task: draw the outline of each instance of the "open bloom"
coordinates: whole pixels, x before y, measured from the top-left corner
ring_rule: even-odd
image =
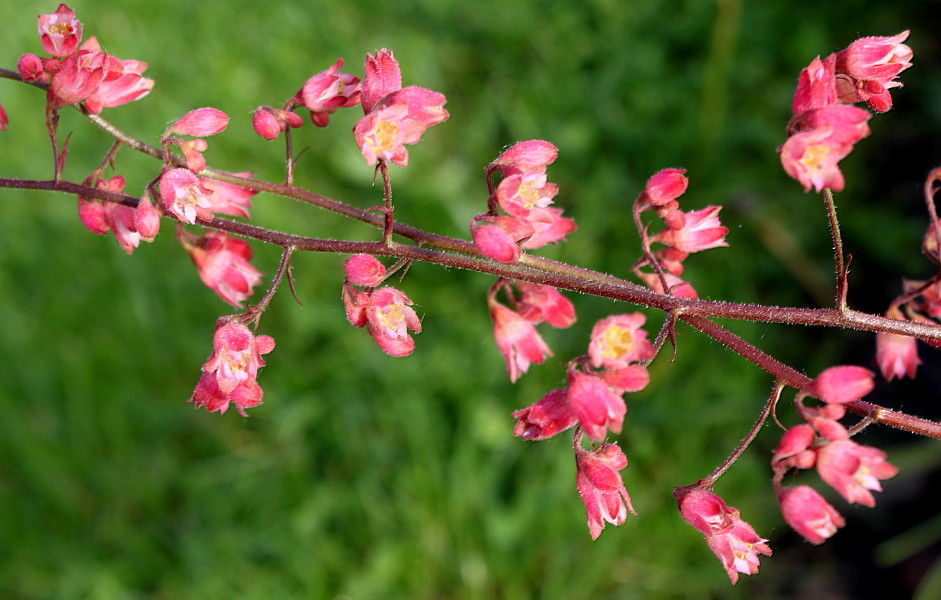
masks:
[[[397,62],[390,51],[380,50],[375,56],[367,55],[364,79],[360,96],[365,115],[354,127],[354,136],[368,165],[373,165],[379,160],[389,161],[398,166],[407,166],[409,158],[405,144],[417,143],[426,129],[447,119],[449,115],[443,107],[446,101],[444,95],[417,86],[401,87],[401,73]]]
[[[38,15],[38,31],[41,37],[41,41],[44,51],[54,57],[63,58],[75,52],[82,37],[82,23],[75,17],[75,13],[66,4],[61,4],[53,14]]]
[[[596,368],[617,369],[626,367],[633,362],[653,358],[655,353],[654,349],[647,339],[647,333],[642,327],[645,322],[646,318],[642,313],[636,313],[613,315],[598,321],[593,328],[591,335],[591,341],[588,349],[592,364]]]
[[[421,333],[422,329],[421,323],[415,311],[411,308],[412,302],[405,294],[394,288],[386,286],[373,291],[369,296],[369,304],[366,310],[367,329],[381,349],[390,355],[398,357],[410,354],[414,349],[415,343],[409,332]]]
[[[592,539],[598,539],[607,522],[617,526],[626,521],[627,511],[636,514],[631,504],[631,500],[624,486],[620,471],[627,466],[628,461],[621,449],[615,444],[605,444],[592,451],[583,450],[578,444],[575,449],[577,470],[576,487],[586,509],[588,526]]]
[[[739,573],[754,574],[759,571],[759,553],[770,557],[772,552],[765,539],[761,538],[749,524],[741,520],[739,511],[726,505],[724,501],[714,493],[701,489],[695,489],[691,491],[675,493],[678,506],[683,519],[703,534],[710,548],[720,560],[734,585],[738,580]]]
[[[721,206],[710,206],[703,209],[683,213],[684,218],[679,228],[667,228],[654,236],[651,240],[671,247],[683,253],[691,253],[722,246],[729,246],[724,239],[729,230],[721,224],[718,214],[721,210]]]
[[[857,40],[836,55],[837,87],[842,102],[850,103],[864,101],[876,112],[886,112],[892,107],[892,100],[889,89],[903,86],[896,78],[903,71],[911,66],[912,49],[904,43],[910,32],[905,31],[895,36],[868,37]]]
[[[263,396],[263,392],[256,380],[259,369],[266,364],[260,355],[270,353],[275,347],[275,341],[269,336],[254,336],[246,326],[240,323],[225,323],[218,327],[214,336],[214,351],[202,368],[203,374],[190,400],[198,407],[206,407],[210,412],[215,411],[225,413],[230,403],[234,403],[239,413],[246,417],[245,409],[259,405]]]
[[[849,503],[858,503],[868,507],[875,507],[875,499],[870,491],[882,491],[880,480],[893,477],[899,471],[896,467],[886,461],[886,453],[875,448],[860,445],[850,440],[831,441],[818,450],[817,469],[822,479],[842,495]]]
[[[199,218],[204,221],[211,221],[213,217],[212,204],[209,198],[212,192],[203,185],[200,179],[189,170],[182,168],[176,168],[165,171],[160,179],[159,186],[160,195],[165,209],[182,221],[192,224]]]
[[[834,535],[838,529],[844,526],[845,522],[841,515],[817,492],[808,486],[784,487],[778,494],[782,514],[786,522],[799,534],[812,544],[819,545]]]

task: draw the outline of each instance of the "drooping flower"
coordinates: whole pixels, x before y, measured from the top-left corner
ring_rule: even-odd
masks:
[[[386,286],[373,291],[369,295],[369,304],[366,310],[367,329],[381,349],[389,355],[398,357],[410,355],[414,349],[415,343],[409,332],[421,333],[422,329],[421,322],[411,305],[412,301],[402,292],[394,288]]]
[[[841,101],[848,103],[864,101],[876,112],[886,112],[892,107],[892,100],[889,89],[903,86],[896,79],[900,73],[911,66],[912,49],[904,43],[910,32],[905,31],[895,36],[861,38],[836,55],[837,87]]]
[[[487,172],[500,171],[505,175],[520,172],[534,172],[545,171],[546,167],[557,159],[559,150],[554,144],[543,140],[530,140],[519,142],[508,148],[497,157],[487,168]]]
[[[147,68],[148,64],[135,60],[124,60],[102,53],[97,40],[91,36],[74,56],[80,61],[101,62],[102,77],[99,84],[85,100],[86,110],[91,114],[99,114],[104,108],[115,107],[137,100],[149,94],[155,82],[141,75]],[[58,75],[52,77],[54,82]]]
[[[875,448],[860,445],[848,439],[831,442],[818,449],[817,468],[821,478],[843,496],[849,503],[858,503],[868,507],[875,507],[875,500],[871,491],[882,491],[880,480],[893,477],[899,470],[886,460],[886,453]]]
[[[522,317],[536,324],[544,321],[557,328],[567,328],[574,324],[576,320],[574,305],[553,286],[534,284],[517,280],[514,284],[520,294],[520,298],[516,303],[515,308]]]
[[[804,423],[794,426],[786,431],[775,450],[771,460],[772,469],[776,472],[783,472],[792,468],[801,469],[808,469],[813,467],[816,461],[816,452],[810,449],[815,437],[814,428],[809,424]]]
[[[511,382],[515,382],[521,374],[526,372],[532,363],[541,364],[547,356],[552,356],[551,351],[542,339],[531,322],[501,303],[491,300],[489,304],[489,312],[494,324],[494,335],[497,346],[506,361]]]
[[[778,498],[785,521],[799,534],[812,544],[819,545],[834,535],[838,529],[845,525],[845,521],[836,509],[825,500],[817,491],[805,485],[793,487],[785,487],[778,492]]]
[[[724,501],[714,493],[701,489],[687,491],[679,489],[674,493],[682,518],[705,536],[709,548],[714,552],[721,562],[733,584],[738,583],[739,573],[756,574],[759,568],[759,554],[771,556],[772,552],[765,539],[761,538],[750,525],[741,519],[739,511],[726,505]]]
[[[103,235],[111,231],[126,253],[131,254],[138,246],[141,240],[152,242],[159,230],[159,216],[149,199],[149,194],[145,194],[138,203],[136,208],[113,202],[102,203],[79,197],[78,206],[79,218],[88,230],[96,234]],[[100,179],[95,183],[98,189],[115,193],[123,191],[126,182],[122,176],[116,176],[106,180]]]
[[[577,444],[575,448],[577,470],[576,485],[579,494],[586,508],[587,522],[592,539],[598,539],[607,522],[616,526],[622,524],[626,519],[628,511],[636,515],[631,503],[630,497],[625,489],[620,471],[626,467],[628,462],[624,454],[616,444],[605,444],[591,451],[587,451]]]
[[[261,273],[250,264],[252,253],[251,246],[243,240],[229,236],[223,231],[210,230],[202,237],[193,242],[183,240],[183,245],[197,269],[200,277],[204,284],[215,292],[226,302],[239,308],[252,294],[253,289],[261,280]]]
[[[890,382],[895,376],[900,378],[906,376],[914,379],[918,365],[922,364],[918,356],[917,342],[914,337],[884,332],[879,332],[876,336],[876,360],[884,377]],[[902,312],[897,308],[889,308],[885,317],[897,319],[904,319]],[[933,299],[929,303],[929,309],[939,306],[937,300]]]
[[[547,393],[541,400],[530,406],[512,413],[512,417],[518,420],[514,428],[514,436],[521,437],[525,440],[540,440],[547,439],[575,426],[578,422],[577,418],[568,405],[566,388],[558,388]]]
[[[259,369],[266,364],[260,355],[270,353],[275,347],[275,341],[269,335],[254,336],[246,326],[240,323],[229,322],[218,325],[214,338],[214,351],[202,368],[203,374],[190,400],[198,407],[206,407],[210,412],[217,411],[224,413],[232,402],[242,416],[247,416],[245,409],[260,405],[264,393],[256,380]]]

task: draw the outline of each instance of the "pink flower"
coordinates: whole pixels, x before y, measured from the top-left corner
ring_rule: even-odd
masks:
[[[170,126],[163,135],[186,135],[196,137],[202,137],[211,136],[221,132],[226,128],[229,122],[229,117],[223,111],[210,107],[204,107],[189,112]]]
[[[842,495],[849,503],[858,503],[868,507],[875,507],[875,499],[870,491],[882,491],[880,480],[893,477],[899,471],[895,466],[885,461],[886,454],[878,449],[860,445],[847,439],[829,443],[818,450],[817,469],[822,479]]]
[[[721,561],[732,583],[738,583],[739,573],[756,574],[759,568],[759,554],[771,556],[772,552],[765,539],[761,538],[749,524],[741,520],[739,511],[726,505],[722,499],[714,493],[701,489],[686,491],[679,489],[674,493],[682,518],[705,536],[708,546]]]
[[[647,340],[647,332],[641,328],[647,319],[641,312],[626,314],[612,315],[597,322],[592,331],[588,352],[592,362],[592,366],[596,368],[617,369],[626,367],[634,362],[654,358],[655,350]]]
[[[625,468],[628,462],[624,454],[616,444],[605,444],[592,451],[588,451],[576,445],[575,450],[577,470],[576,487],[586,509],[588,527],[593,540],[599,537],[607,522],[616,526],[622,524],[626,519],[628,511],[636,515],[619,471]]]
[[[60,4],[56,11],[52,14],[38,16],[38,31],[41,37],[41,41],[44,51],[57,58],[64,58],[75,52],[82,37],[82,23],[75,18],[75,14],[66,4]]]
[[[805,392],[828,403],[842,404],[858,400],[867,395],[874,387],[874,373],[862,367],[849,365],[828,368],[819,375],[805,388]]]
[[[210,230],[195,243],[183,242],[184,247],[197,269],[200,277],[204,284],[218,294],[225,302],[241,308],[243,302],[251,296],[254,288],[261,280],[261,274],[250,263],[252,256],[251,246],[243,240],[227,236],[225,232]]]
[[[270,353],[275,347],[275,341],[269,336],[254,336],[244,324],[230,322],[217,327],[214,337],[214,351],[202,368],[203,374],[190,400],[197,408],[205,406],[210,412],[217,411],[224,414],[231,401],[242,416],[247,416],[244,409],[260,405],[263,393],[256,380],[259,369],[266,364],[260,355]]]
[[[841,515],[818,493],[808,486],[785,487],[778,492],[778,498],[785,521],[799,534],[812,544],[819,545],[836,533],[838,529],[844,526],[845,522]]]
[[[197,218],[204,221],[209,221],[213,220],[212,205],[209,196],[212,192],[203,185],[198,177],[186,168],[175,168],[165,171],[160,179],[159,188],[162,203],[165,209],[183,222],[194,224]]]
[[[358,328],[365,327],[368,321],[367,316],[367,310],[369,306],[369,295],[363,291],[356,288],[348,282],[344,282],[342,289],[342,298],[346,314],[349,321],[352,325]]]
[[[816,461],[816,453],[809,449],[815,438],[814,428],[808,424],[800,424],[786,431],[775,450],[771,460],[772,469],[778,472],[787,470],[791,468],[806,469],[813,467]]]
[[[905,31],[895,36],[887,37],[867,37],[857,40],[836,55],[836,70],[856,80],[875,83],[883,90],[893,87],[900,87],[901,83],[893,80],[903,71],[911,66],[912,49],[904,43],[910,32]],[[851,102],[857,101],[850,98]]]
[[[917,367],[921,362],[918,355],[916,338],[890,333],[880,332],[876,336],[876,360],[884,377],[890,382],[895,376],[900,378],[906,375],[911,378],[915,377]],[[903,320],[904,316],[898,308],[891,308],[886,312],[886,317]],[[929,298],[929,315],[937,306],[937,298]],[[933,289],[930,294],[937,294]]]
[[[371,113],[376,103],[386,96],[402,88],[402,81],[400,67],[390,50],[383,49],[376,52],[374,56],[367,53],[365,65],[365,77],[363,83],[361,95],[361,102],[365,114]]]
[[[680,298],[697,299],[698,295],[692,285],[678,277],[669,273],[665,273],[665,278],[670,290],[671,295]],[[659,275],[655,273],[645,273],[643,272],[638,275],[650,289],[660,294],[664,293],[663,285]]]
[[[231,183],[207,177],[199,177],[199,184],[203,189],[208,190],[208,199],[212,212],[216,214],[226,214],[249,219],[250,217],[248,210],[251,206],[250,198],[259,192],[258,191]],[[238,172],[230,174],[240,177],[247,178],[252,178],[253,172]]]
[[[562,216],[562,209],[548,207],[546,208],[535,208],[531,210],[526,220],[534,228],[534,233],[520,245],[524,249],[535,249],[550,243],[556,243],[560,240],[564,241],[566,235],[574,231],[577,227],[574,221]]]
[[[539,285],[520,281],[514,284],[521,295],[515,307],[520,315],[534,324],[538,324],[544,321],[557,328],[568,328],[577,321],[574,307],[571,302],[554,287],[546,285]]]
[[[345,273],[347,281],[354,285],[368,287],[374,287],[382,283],[386,276],[386,270],[383,264],[371,255],[365,254],[358,254],[350,257],[345,263]]]
[[[686,169],[681,169],[672,168],[662,170],[650,177],[646,183],[644,195],[648,204],[652,206],[663,206],[673,201],[684,193],[688,187],[688,179],[685,175]]]
[[[538,402],[530,406],[512,413],[512,417],[518,420],[514,428],[514,436],[521,437],[525,440],[540,440],[547,439],[576,425],[579,422],[567,403],[567,391],[564,387],[549,392]]]
[[[572,411],[584,431],[592,440],[601,441],[605,438],[607,428],[616,433],[620,433],[623,425],[623,420],[627,410],[623,398],[612,390],[601,378],[592,374],[587,374],[572,370],[568,375],[567,401]]]
[[[152,242],[159,230],[159,216],[146,193],[140,200],[136,209],[125,205],[113,202],[101,203],[87,200],[83,197],[79,197],[78,211],[80,220],[91,233],[103,235],[111,231],[126,253],[131,254],[138,246],[141,240]],[[116,176],[108,180],[99,179],[95,184],[98,189],[119,194],[124,188],[126,182],[122,176]]]
[[[339,73],[339,69],[343,67],[343,58],[338,58],[334,65],[322,72],[309,78],[291,101],[310,109],[312,122],[319,127],[328,126],[330,115],[340,108],[354,106],[360,103],[360,82],[359,78],[349,74]]]
[[[547,356],[552,356],[551,352],[536,330],[533,324],[509,308],[495,301],[489,301],[489,307],[490,315],[494,324],[494,332],[495,340],[499,350],[506,360],[508,370],[511,381],[515,382],[521,374],[527,371],[531,363],[541,364]]]
[[[284,132],[288,127],[295,128],[300,128],[303,124],[303,120],[300,116],[293,112],[280,109],[276,109],[269,106],[259,106],[253,113],[253,127],[256,133],[267,140],[272,141],[278,138],[281,132]]]
[[[691,253],[722,246],[729,246],[724,239],[729,230],[721,225],[718,215],[722,207],[716,206],[710,206],[703,209],[684,213],[684,223],[681,228],[675,229],[668,228],[652,237],[650,241],[662,243],[684,253]]]
[[[492,224],[476,225],[471,223],[470,230],[474,244],[484,257],[506,264],[513,264],[519,260],[521,253],[517,238],[498,222]],[[509,220],[518,221],[511,217],[489,217],[490,220]]]
[[[389,355],[398,357],[410,355],[414,349],[415,342],[408,332],[420,333],[422,329],[421,323],[416,313],[411,307],[412,303],[404,293],[392,287],[382,287],[372,292],[369,296],[369,305],[366,310],[367,324],[367,329],[381,349]]]
[[[558,186],[547,182],[545,172],[522,172],[513,174],[503,179],[496,190],[496,199],[501,209],[513,216],[524,218],[528,217],[534,208],[544,208],[552,204],[552,200],[558,192]]]
[[[786,172],[801,183],[807,192],[813,186],[818,192],[826,188],[841,192],[846,184],[837,163],[852,151],[852,144],[846,142],[845,132],[858,127],[870,117],[863,110],[862,115],[855,113],[846,115],[845,126],[841,128],[827,127],[798,132],[790,136],[779,149],[782,164]],[[851,109],[856,112],[862,110],[850,106],[839,106],[841,110]]]
[[[136,60],[121,60],[101,52],[100,46],[95,38],[91,37],[86,41],[75,55],[65,60],[66,64],[74,57],[83,62],[89,61],[93,66],[100,63],[101,77],[100,83],[85,100],[86,110],[91,114],[99,114],[104,108],[122,105],[139,99],[150,92],[154,84],[153,80],[142,77],[141,73],[147,68],[147,64]],[[52,78],[55,81],[57,75]]]
[[[446,120],[449,115],[442,107],[446,101],[443,95],[423,88],[409,87],[390,94],[374,105],[373,109],[354,126],[354,134],[366,163],[373,166],[379,159],[389,161],[398,166],[407,166],[409,158],[405,145],[419,142],[424,132],[428,127]]]
[[[793,115],[798,116],[811,110],[837,104],[838,101],[835,74],[836,55],[831,54],[822,62],[818,56],[800,74],[792,105]]]
[[[17,66],[17,71],[23,78],[27,82],[39,81],[48,82],[51,75],[45,71],[43,60],[39,57],[33,54],[24,54],[18,59]]]
[[[558,148],[550,142],[539,140],[527,140],[529,141],[518,142],[500,154],[488,167],[487,173],[498,170],[506,174],[517,172],[537,172],[544,171],[548,165],[555,161],[558,155]]]

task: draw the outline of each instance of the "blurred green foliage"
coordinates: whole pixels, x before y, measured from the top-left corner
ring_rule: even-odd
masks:
[[[769,598],[830,592],[869,597],[857,566],[872,560],[873,540],[889,537],[890,492],[875,511],[847,511],[853,522],[840,536],[861,540],[851,563],[839,542],[811,551],[782,526],[768,481],[767,456],[778,435],[772,426],[716,487],[776,548],[760,574],[732,586],[698,534],[678,519],[670,491],[709,473],[737,443],[769,393],[770,378],[687,328],[679,328],[676,358],[667,352],[652,365],[650,388],[628,397],[629,413],[620,442],[632,463],[623,475],[639,515],[591,543],[574,485],[574,462],[566,439],[527,444],[511,436],[511,413],[561,383],[563,362],[583,352],[594,320],[634,308],[577,296],[580,322],[570,330],[545,333],[557,356],[510,386],[492,339],[484,301],[488,277],[415,264],[402,287],[425,314],[417,351],[407,359],[390,359],[347,323],[338,297],[343,256],[298,256],[293,267],[302,308],[282,292],[265,315],[260,330],[279,342],[261,377],[267,401],[247,418],[194,411],[186,402],[210,348],[215,317],[230,310],[202,285],[165,224],[163,235],[128,258],[112,239],[91,236],[76,222],[74,197],[3,189],[0,225],[0,411],[0,596],[7,598],[311,598],[392,599]],[[896,110],[872,120],[873,133],[844,164],[849,184],[839,199],[847,249],[854,255],[851,303],[877,313],[900,288],[900,278],[929,274],[917,247],[924,225],[919,182],[941,159],[941,84],[935,3],[674,1],[565,0],[340,2],[72,2],[89,35],[115,56],[146,61],[157,86],[148,98],[103,113],[119,127],[154,144],[165,125],[198,106],[212,105],[233,116],[229,131],[209,140],[209,164],[280,180],[283,150],[252,133],[249,113],[259,104],[279,105],[309,77],[344,56],[347,72],[360,73],[365,52],[393,48],[409,83],[446,93],[451,120],[428,131],[405,169],[393,169],[397,219],[443,234],[466,237],[466,222],[486,205],[483,168],[505,146],[521,139],[548,138],[562,150],[549,175],[563,190],[556,201],[581,227],[566,243],[540,254],[623,276],[638,253],[628,208],[649,174],[671,165],[690,169],[686,208],[722,203],[731,246],[689,259],[687,276],[707,299],[813,306],[829,302],[832,255],[821,202],[783,174],[773,149],[782,142],[797,72],[815,56],[840,49],[861,35],[886,35],[910,28],[916,63],[896,96]],[[360,112],[339,112],[325,131],[305,126],[294,139],[309,147],[296,183],[365,208],[381,201],[349,132]],[[735,332],[809,374],[841,361],[871,362],[872,335],[730,323]],[[0,98],[12,123],[0,137],[0,176],[45,179],[51,174],[40,91],[0,80]],[[252,216],[259,224],[313,236],[374,240],[376,232],[282,198],[258,196]],[[0,65],[11,69],[23,52],[41,53],[34,17],[57,6],[14,0],[0,5]],[[81,181],[107,151],[109,139],[73,111],[64,110],[60,131],[74,131],[66,176]],[[116,165],[134,195],[159,172],[155,161],[123,150]],[[926,477],[937,465],[938,447],[905,441],[908,473]],[[267,274],[276,270],[278,249],[256,246],[256,264]],[[918,393],[904,386],[882,400],[911,408]],[[899,562],[913,546],[901,538],[887,553]],[[936,359],[927,358],[922,375],[936,383]],[[887,483],[911,491],[915,475]],[[654,332],[663,317],[648,314]]]

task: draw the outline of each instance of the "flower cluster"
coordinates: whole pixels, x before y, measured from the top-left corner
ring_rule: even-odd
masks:
[[[17,64],[20,75],[27,81],[40,81],[49,84],[47,102],[49,109],[54,110],[83,101],[87,113],[97,114],[107,107],[115,107],[138,99],[148,94],[153,87],[154,81],[141,76],[147,65],[139,61],[118,59],[103,52],[97,40],[93,36],[80,46],[83,28],[72,10],[62,3],[53,14],[38,15],[38,29],[44,51],[53,57],[44,59],[34,54],[23,54]]]
[[[502,153],[487,168],[486,172],[490,194],[490,211],[475,217],[471,220],[470,229],[475,245],[484,256],[503,263],[515,263],[520,257],[521,249],[535,249],[550,243],[556,243],[577,228],[571,219],[562,217],[562,210],[550,207],[559,187],[547,181],[546,168],[557,158],[558,150],[552,143],[540,140],[531,140],[517,143]],[[493,189],[492,176],[497,172],[503,177],[497,187]],[[497,207],[507,214],[498,215]]]
[[[100,235],[104,235],[111,231],[123,249],[130,254],[137,248],[141,240],[152,242],[159,231],[160,223],[160,216],[146,192],[135,208],[114,202],[97,202],[80,196],[78,202],[78,212],[80,220],[90,232]],[[126,183],[122,176],[116,176],[107,180],[99,179],[94,183],[97,189],[114,193],[122,192]],[[89,179],[86,184],[91,184]]]
[[[860,399],[873,389],[873,373],[861,367],[851,366],[837,366],[825,370],[794,399],[804,422],[787,430],[778,445],[771,460],[775,488],[785,521],[812,544],[821,544],[846,523],[841,515],[810,486],[783,487],[780,482],[790,469],[803,470],[815,468],[823,481],[832,487],[848,502],[871,507],[876,506],[872,491],[882,491],[880,480],[891,478],[897,473],[897,468],[886,461],[885,453],[877,449],[861,445],[850,440],[850,433],[839,421],[846,413],[845,404]],[[818,397],[824,404],[818,407],[806,407],[802,401],[807,397]]]
[[[851,152],[854,144],[869,134],[870,113],[851,104],[864,101],[876,112],[885,112],[891,108],[892,102],[889,89],[903,85],[895,78],[911,65],[912,49],[902,42],[909,36],[907,31],[893,37],[870,37],[857,40],[845,49],[822,60],[818,56],[801,73],[792,106],[793,117],[788,124],[788,138],[778,150],[785,171],[800,182],[807,192],[813,186],[818,192],[826,188],[841,192],[845,180],[837,164]]]
[[[398,357],[407,356],[413,352],[415,343],[409,332],[420,333],[422,329],[421,322],[411,305],[412,301],[402,292],[392,287],[386,286],[374,289],[384,281],[387,275],[385,267],[374,257],[364,254],[351,256],[345,263],[346,278],[342,290],[342,296],[348,320],[356,327],[365,327],[381,349],[389,355]],[[361,290],[354,286],[363,286],[366,290]]]
[[[288,99],[283,108],[279,109],[267,105],[259,106],[253,113],[253,129],[262,137],[270,141],[277,139],[287,128],[300,128],[303,124],[303,119],[292,110],[298,107],[307,108],[310,113],[311,122],[318,127],[326,127],[329,123],[330,115],[340,108],[354,106],[360,103],[360,79],[350,74],[339,72],[344,62],[341,57],[331,67],[309,78],[295,95]]]
[[[634,273],[651,289],[661,294],[666,293],[682,298],[696,298],[697,294],[693,286],[679,277],[684,271],[683,261],[692,253],[718,247],[729,246],[724,239],[729,230],[721,224],[718,214],[722,208],[718,206],[708,206],[700,210],[681,212],[677,198],[688,189],[688,180],[683,169],[669,168],[660,171],[649,178],[643,191],[634,203],[634,220],[640,228],[640,214],[648,210],[654,210],[663,223],[665,228],[652,236],[645,229],[641,230],[646,253],[633,267]],[[650,247],[654,242],[665,246],[651,254]],[[654,267],[655,272],[643,271],[644,266]]]
[[[570,361],[567,376],[567,387],[550,391],[537,403],[513,413],[513,417],[518,420],[513,434],[528,440],[546,439],[578,424],[592,440],[603,441],[608,429],[620,434],[626,410],[623,394],[643,389],[650,379],[645,367],[637,363],[651,359],[656,351],[647,339],[647,333],[642,328],[646,318],[640,312],[610,316],[599,321],[593,328],[588,355]]]
[[[574,306],[553,287],[516,281],[512,282],[501,278],[492,287],[488,296],[488,307],[494,326],[494,335],[497,346],[506,361],[511,382],[515,382],[521,374],[526,372],[532,363],[540,364],[552,353],[534,327],[544,321],[557,328],[567,328],[576,322]],[[502,289],[506,292],[510,306],[497,302],[496,295]],[[513,293],[514,286],[519,295]]]
[[[892,319],[907,320],[922,323],[932,323],[941,318],[941,268],[928,280],[905,280],[903,284],[903,293],[890,304],[885,316]],[[917,342],[914,337],[885,332],[878,332],[876,338],[876,359],[882,373],[887,380],[908,376],[913,379],[921,362],[918,356]],[[941,168],[936,168],[929,174],[924,187],[924,193],[929,215],[932,220],[922,240],[922,251],[937,267],[941,267],[941,228],[937,221],[937,209],[935,205],[935,197],[941,177]]]
[[[599,537],[607,522],[616,526],[624,523],[628,511],[636,515],[619,471],[627,467],[628,461],[621,449],[616,444],[604,444],[589,452],[581,447],[580,436],[576,436],[575,448],[576,466],[576,489],[586,508],[589,531],[593,540]]]
[[[701,488],[677,488],[674,493],[682,518],[705,536],[708,545],[722,563],[732,583],[738,583],[739,573],[754,574],[758,572],[759,564],[759,555],[771,556],[772,552],[766,540],[757,535],[753,527],[741,519],[739,511],[726,505],[720,497],[712,492]]]
[[[409,155],[404,145],[418,143],[427,128],[447,120],[450,114],[442,108],[446,101],[443,94],[415,86],[402,87],[400,68],[391,51],[384,49],[366,57],[365,76],[360,97],[365,116],[356,123],[353,130],[355,138],[367,163],[373,165],[380,161],[387,161],[402,167],[408,165]]]
[[[274,339],[266,335],[256,336],[243,324],[220,318],[213,340],[213,353],[202,367],[203,373],[189,401],[195,404],[196,408],[205,407],[209,412],[217,411],[224,414],[231,402],[242,416],[247,416],[245,409],[257,406],[262,403],[263,392],[256,380],[259,369],[266,364],[260,355],[270,353],[275,347]]]

